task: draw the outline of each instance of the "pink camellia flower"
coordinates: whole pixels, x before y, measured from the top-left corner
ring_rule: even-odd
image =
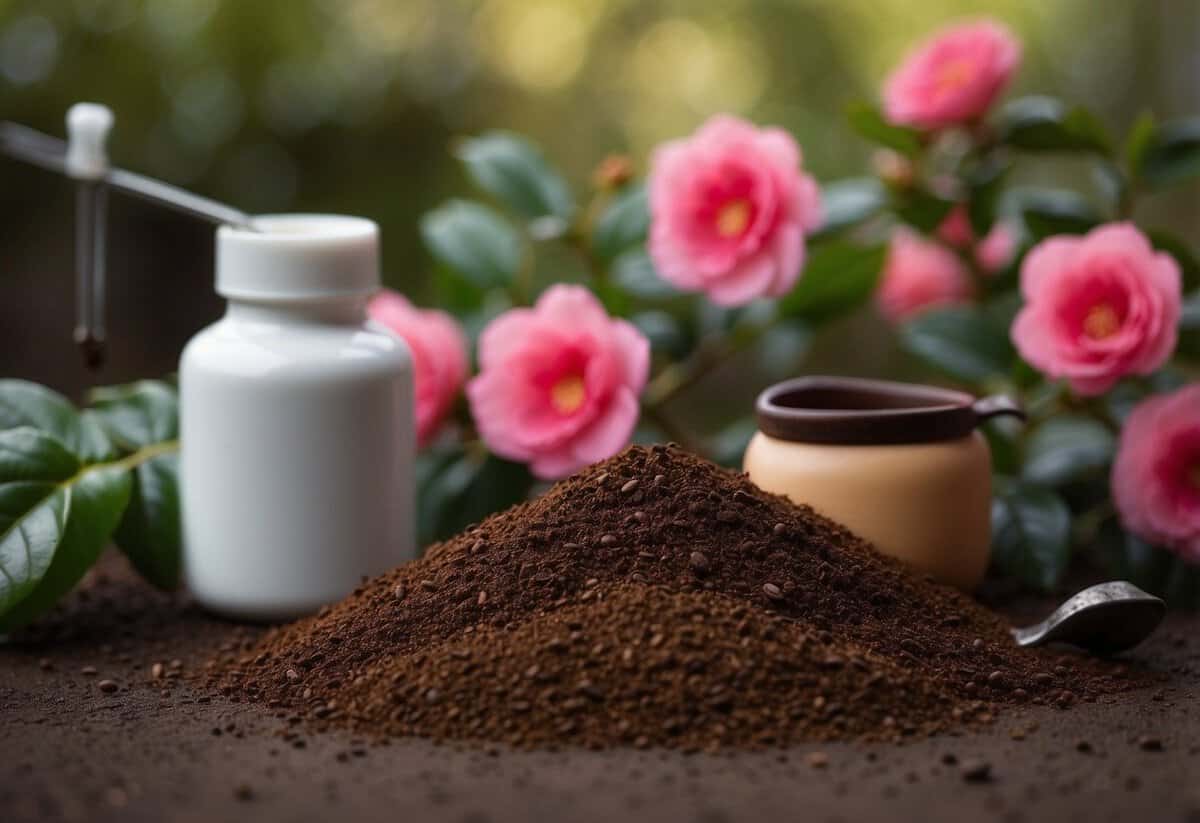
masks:
[[[1010,336],[1025,360],[1052,378],[1065,378],[1078,395],[1102,394],[1127,374],[1148,374],[1163,364],[1174,350],[1181,307],[1181,273],[1172,256],[1154,250],[1144,235],[1130,223],[1102,225],[1082,237],[1058,236],[1041,241],[1026,257],[1021,268],[1021,290],[1026,302],[1014,321]]]
[[[893,322],[899,322],[930,308],[969,302],[974,298],[971,278],[961,260],[950,250],[907,229],[899,229],[893,233],[876,297],[877,304],[884,316]]]
[[[1194,383],[1170,394],[1154,396],[1138,405],[1125,421],[1112,474],[1112,494],[1123,523],[1131,532],[1154,544],[1174,549],[1191,562],[1200,564],[1200,383]]]
[[[967,123],[981,116],[1008,84],[1020,61],[1021,46],[1007,28],[991,19],[954,25],[942,30],[916,48],[886,80],[883,97],[885,115],[892,123],[931,130]]]
[[[975,247],[975,260],[985,274],[994,274],[1005,268],[1012,260],[1017,250],[1018,236],[1015,229],[1010,224],[1003,222],[996,222],[987,234]]]
[[[468,383],[467,393],[478,432],[491,450],[504,458],[529,463],[534,474],[545,479],[561,478],[586,465],[611,457],[629,442],[639,415],[639,396],[646,383],[649,369],[649,342],[631,323],[609,317],[594,296],[582,286],[556,285],[544,292],[533,307],[512,309],[490,322],[479,339],[480,374]]]
[[[805,237],[821,220],[819,190],[813,178],[802,171],[800,150],[788,133],[774,128],[760,129],[732,116],[714,116],[689,138],[667,142],[654,152],[649,178],[649,198],[652,220],[648,248],[659,275],[683,291],[705,291],[713,302],[725,306],[742,305],[760,297],[776,297],[787,293],[799,278],[805,257]]]
[[[467,374],[467,344],[462,331],[454,319],[443,311],[418,309],[399,293],[389,290],[383,290],[369,302],[368,313],[371,318],[405,340],[412,354],[414,371],[417,435],[420,445],[427,444],[450,410]]]

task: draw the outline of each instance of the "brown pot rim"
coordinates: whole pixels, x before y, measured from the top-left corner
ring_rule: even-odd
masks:
[[[862,445],[890,445],[923,443],[954,440],[967,436],[984,420],[997,415],[1013,415],[1023,419],[1024,413],[1016,401],[1002,394],[978,399],[965,392],[926,385],[858,378],[825,376],[808,376],[780,382],[764,390],[757,399],[756,412],[759,429],[768,436],[787,441],[827,444]]]

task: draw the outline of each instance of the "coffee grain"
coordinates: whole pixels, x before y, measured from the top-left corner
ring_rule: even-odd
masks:
[[[1129,687],[1137,678],[1088,658],[1014,646],[1006,622],[968,597],[913,574],[833,522],[756,488],[748,480],[672,447],[634,448],[554,486],[540,498],[496,515],[451,540],[431,547],[423,558],[379,577],[321,615],[269,631],[255,649],[216,660],[212,684],[235,698],[269,703],[295,711],[320,726],[339,726],[378,736],[418,735],[436,738],[506,742],[513,745],[670,746],[685,748],[758,747],[808,740],[901,739],[986,720],[1007,703],[1043,703],[1061,706]]]

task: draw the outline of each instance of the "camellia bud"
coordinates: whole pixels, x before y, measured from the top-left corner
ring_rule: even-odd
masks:
[[[633,178],[633,161],[626,155],[609,155],[602,160],[593,173],[593,183],[600,190],[612,190],[620,187]]]
[[[898,188],[908,188],[914,181],[914,169],[910,160],[897,152],[889,149],[879,149],[872,154],[872,165],[878,177],[888,185]]]

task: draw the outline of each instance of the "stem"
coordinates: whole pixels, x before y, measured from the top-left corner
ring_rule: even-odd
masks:
[[[107,463],[92,464],[85,469],[116,467],[128,470],[135,468],[142,463],[161,455],[179,451],[179,440],[168,440],[142,447],[130,454],[118,460]]]
[[[761,335],[774,326],[777,320],[756,326],[744,327],[740,334],[737,328],[711,345],[703,343],[686,359],[672,364],[660,372],[648,385],[645,394],[647,407],[660,408],[683,391],[697,383],[715,368],[756,342]]]

